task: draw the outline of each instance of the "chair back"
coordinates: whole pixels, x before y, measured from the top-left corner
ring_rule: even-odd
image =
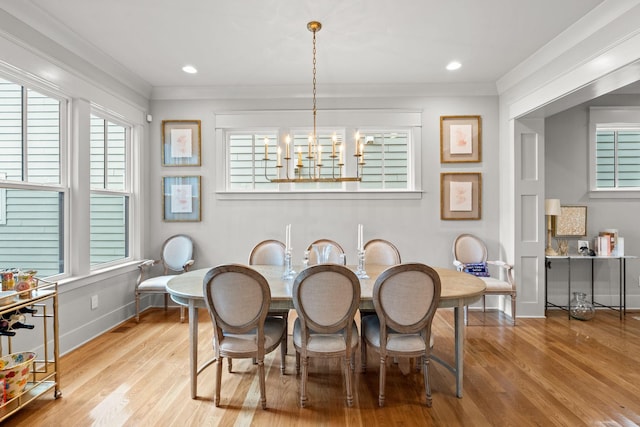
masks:
[[[277,240],[265,240],[255,245],[249,256],[249,265],[272,265],[283,266],[285,262],[285,244]]]
[[[170,270],[178,272],[182,272],[186,263],[193,258],[193,242],[191,238],[182,234],[169,237],[164,243],[162,249],[162,261],[165,272],[165,275]]]
[[[453,246],[453,254],[454,260],[458,261],[463,264],[484,263],[487,261],[487,248],[483,241],[477,237],[471,234],[460,234],[455,240]]]
[[[214,325],[214,340],[219,343],[223,340],[222,330],[227,334],[245,334],[257,328],[258,342],[264,338],[263,329],[271,299],[270,289],[267,281],[261,274],[247,266],[235,264],[229,264],[216,267],[208,271],[203,280],[203,293],[206,305]]]
[[[344,329],[350,334],[353,320],[360,302],[360,283],[356,275],[347,267],[335,264],[319,264],[307,268],[300,272],[294,281],[293,288],[293,303],[301,322],[302,330],[310,329],[319,333],[335,333]]]
[[[401,259],[400,254],[395,245],[388,241],[383,239],[374,239],[369,241],[364,245],[365,255],[365,264],[382,265],[396,265],[401,263]]]
[[[380,332],[386,335],[386,328],[390,328],[400,333],[409,334],[421,333],[428,339],[430,335],[430,326],[439,303],[441,291],[441,284],[439,275],[432,267],[419,263],[408,263],[389,267],[379,276],[374,285],[373,296],[374,306],[380,320]]]
[[[341,245],[334,241],[329,239],[320,239],[315,241],[308,246],[307,251],[309,251],[309,265],[314,265],[319,264],[318,255],[314,249],[314,246],[320,250],[324,250],[329,244],[331,248],[328,252],[328,257],[326,261],[328,263],[332,263],[337,264],[346,265],[346,258],[344,250]]]

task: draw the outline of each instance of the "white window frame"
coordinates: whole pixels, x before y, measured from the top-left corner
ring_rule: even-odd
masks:
[[[636,129],[640,128],[640,107],[628,106],[630,107],[590,107],[589,112],[589,187],[590,191],[589,196],[592,198],[640,198],[640,188],[607,188],[605,189],[597,187],[597,169],[596,154],[597,156],[596,134],[599,129],[615,130]]]
[[[296,111],[264,111],[224,112],[216,113],[216,152],[217,162],[216,173],[216,194],[219,199],[285,199],[290,198],[329,199],[418,199],[422,196],[421,173],[422,112],[413,110],[326,110],[318,111],[319,128],[336,130],[343,129],[348,150],[350,137],[358,130],[363,132],[372,131],[402,131],[409,133],[407,189],[360,189],[357,182],[344,182],[340,189],[324,190],[296,189],[294,184],[278,184],[278,191],[233,191],[228,188],[229,165],[229,155],[227,141],[227,132],[244,131],[253,131],[257,129],[278,129],[280,141],[292,130],[310,129],[311,111]],[[350,176],[355,174],[355,169],[346,168],[345,175]]]
[[[133,214],[134,210],[133,206],[135,198],[132,190],[133,186],[133,170],[132,166],[133,158],[134,132],[135,126],[120,119],[93,105],[89,119],[94,115],[108,122],[116,124],[125,128],[125,184],[123,190],[116,190],[104,188],[99,189],[89,187],[90,196],[92,194],[128,197],[127,221],[129,229],[126,243],[128,256],[115,260],[90,266],[90,271],[97,271],[114,266],[129,262],[133,260],[134,246],[134,234],[136,231]],[[90,248],[91,242],[89,237],[88,244]],[[105,186],[107,177],[105,174]]]

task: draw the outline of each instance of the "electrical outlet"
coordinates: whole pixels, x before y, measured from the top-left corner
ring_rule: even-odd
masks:
[[[98,308],[98,295],[93,295],[91,298],[91,309],[94,310]]]

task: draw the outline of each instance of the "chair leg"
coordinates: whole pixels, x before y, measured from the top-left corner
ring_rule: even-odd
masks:
[[[286,343],[287,341],[287,334],[285,333],[281,342],[280,351],[281,349],[281,374],[284,375],[285,373],[285,365],[287,349]]]
[[[353,360],[353,354],[349,356],[345,355],[344,362],[344,370],[346,389],[346,398],[348,407],[353,407],[353,400],[351,374],[352,369],[350,366]]]
[[[216,376],[216,388],[214,400],[215,406],[218,407],[220,406],[220,397],[222,370],[222,363],[224,358],[223,357],[219,357],[216,363],[217,363]]]
[[[288,312],[285,312],[283,316],[285,327],[285,334],[284,343],[284,353],[287,354],[288,352],[288,339],[287,341],[288,333]]]
[[[180,322],[183,323],[184,323],[185,317],[185,307],[181,305],[180,308]]]
[[[367,356],[367,348],[366,341],[364,337],[364,333],[362,333],[361,336],[361,347],[360,345],[361,351],[361,372],[364,373],[366,372]]]
[[[297,350],[296,352],[296,358],[295,363],[296,375],[299,375],[300,373],[300,354]]]
[[[512,325],[515,326],[516,324],[516,297],[515,295],[511,295],[512,313]]]
[[[263,359],[259,359],[257,363],[258,363],[258,368],[260,387],[260,398],[262,409],[266,409],[266,405],[265,384],[265,376],[264,361]]]
[[[386,371],[386,356],[381,355],[380,358],[379,386],[379,406],[383,408],[385,401],[385,393]]]
[[[303,409],[306,405],[307,399],[306,391],[306,387],[308,372],[308,357],[304,357],[302,360],[302,371],[300,387],[300,405]]]
[[[228,359],[228,372],[231,373],[232,373],[232,358],[230,357],[226,358]]]
[[[168,307],[168,293],[165,293],[164,296],[164,310],[167,311]]]
[[[483,303],[483,312],[487,311],[486,310],[486,295],[483,295],[482,299]]]
[[[466,304],[463,309],[464,311],[464,322],[465,326],[468,326],[468,307]]]
[[[139,316],[140,309],[139,311],[140,305],[140,294],[136,291],[135,295],[135,299],[136,317],[136,322],[139,323],[140,319],[140,314]]]
[[[429,357],[425,355],[422,357],[423,363],[423,371],[425,387],[426,403],[427,407],[432,407],[432,397],[430,384],[429,365]]]

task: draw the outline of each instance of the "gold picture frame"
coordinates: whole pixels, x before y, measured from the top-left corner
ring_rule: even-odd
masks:
[[[162,120],[162,166],[201,166],[201,120]]]
[[[196,222],[201,221],[201,176],[166,176],[162,178],[162,209],[164,221],[187,222]]]
[[[440,116],[440,159],[441,163],[448,163],[481,162],[482,154],[482,131],[481,116],[477,115],[463,115],[459,116]]]
[[[558,216],[552,216],[552,229],[554,237],[582,237],[587,235],[587,206],[561,206],[561,214]]]
[[[475,172],[447,172],[440,175],[441,215],[441,220],[481,220],[482,195],[482,178],[481,173]]]

